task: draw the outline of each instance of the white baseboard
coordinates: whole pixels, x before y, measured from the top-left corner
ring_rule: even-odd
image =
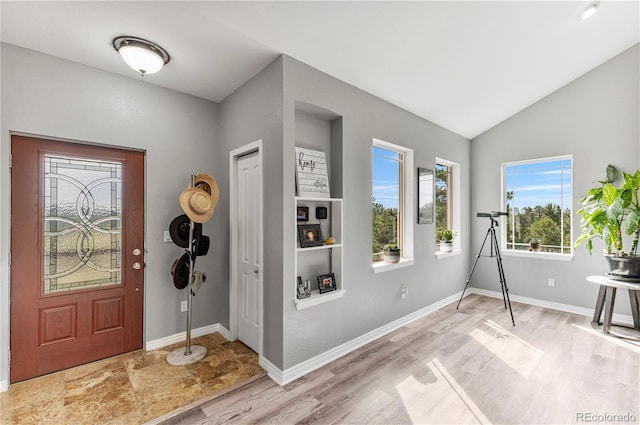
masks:
[[[509,299],[515,302],[537,306],[565,312],[572,313],[588,317],[592,317],[594,313],[594,309],[592,309],[565,304],[542,300],[516,295],[509,294]],[[469,289],[469,293],[472,293],[494,298],[502,298],[502,292],[492,291],[473,287]],[[633,320],[632,316],[614,313],[612,317],[612,322],[633,326]]]
[[[181,342],[186,340],[186,331],[158,339],[145,342],[145,351],[150,351]],[[231,336],[230,331],[220,324],[219,323],[194,329],[192,329],[191,334],[192,338],[218,332],[228,340],[231,340]]]
[[[3,392],[7,391],[9,387],[8,381],[7,380],[4,380],[0,381],[0,393]]]
[[[280,385],[285,385],[363,346],[397,329],[423,317],[459,299],[461,291],[446,298],[378,328],[305,361],[283,371],[276,367],[266,359],[260,359],[260,365],[267,371],[270,378]]]
[[[259,358],[259,364],[267,373],[269,377],[279,385],[286,385],[283,381],[283,372],[267,359],[261,355]]]
[[[218,327],[216,331],[222,335],[223,336],[229,341],[231,341],[232,340],[231,333],[229,330],[220,324],[217,324]]]

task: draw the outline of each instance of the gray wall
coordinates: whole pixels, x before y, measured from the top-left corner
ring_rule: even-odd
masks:
[[[179,193],[187,186],[191,172],[205,172],[221,178],[216,141],[218,106],[214,103],[127,78],[2,43],[0,168],[0,381],[8,380],[9,298],[9,276],[8,263],[10,216],[10,172],[8,163],[11,131],[73,140],[146,150],[146,229],[145,340],[149,341],[185,331],[187,315],[179,312],[179,301],[187,298],[187,291],[179,291],[172,285],[169,271],[173,260],[181,255],[182,250],[172,243],[163,243],[163,230],[167,229],[170,221],[182,212],[178,200]],[[218,236],[226,231],[226,223],[216,212],[212,220],[204,225],[204,233],[212,238],[211,253],[198,259],[198,269],[207,272],[209,278],[194,300],[193,328],[226,321],[228,306],[226,278],[216,273],[224,265],[224,240]]]
[[[640,166],[639,101],[639,47],[636,45],[473,140],[471,144],[473,190],[471,200],[471,212],[497,210],[501,204],[500,193],[501,163],[560,155],[573,154],[573,213],[580,207],[578,202],[595,181],[604,178],[604,170],[609,163],[628,171],[634,171]],[[594,252],[591,257],[583,246],[578,248],[572,261],[568,262],[516,257],[504,257],[504,267],[508,285],[512,294],[588,308],[594,308],[598,287],[585,281],[585,276],[606,272],[606,264],[601,255],[602,243],[594,240]],[[479,265],[472,282],[472,286],[499,291],[496,264],[487,262]],[[485,219],[472,219],[473,247],[479,246],[488,226]],[[616,313],[631,314],[625,294],[616,305]],[[579,217],[575,216],[572,224],[574,241],[579,234]],[[556,288],[548,287],[547,280],[550,276],[556,279]]]
[[[283,233],[284,246],[283,273],[285,279],[282,300],[284,317],[283,366],[289,368],[301,362],[462,290],[469,261],[468,235],[469,231],[470,144],[468,140],[291,58],[284,56],[284,163],[283,178],[283,211],[295,211],[294,145],[306,145],[296,126],[296,101],[318,106],[342,116],[342,155],[343,163],[342,190],[344,202],[344,270],[343,285],[347,292],[341,299],[299,311],[295,309],[293,287],[295,280],[294,245],[286,242],[295,240],[292,215],[287,215]],[[372,220],[372,185],[371,152],[373,137],[414,149],[414,165],[433,169],[436,155],[461,164],[462,255],[435,260],[435,225],[414,225],[415,264],[407,268],[376,274],[371,270]],[[313,123],[302,114],[297,121],[313,135]],[[409,296],[403,302],[400,298],[400,284],[409,286]]]
[[[217,155],[221,158],[219,173],[220,177],[221,199],[225,200],[218,213],[225,224],[229,222],[229,153],[233,150],[258,140],[263,139],[263,159],[264,215],[264,256],[263,279],[264,291],[263,356],[278,367],[282,367],[282,300],[280,295],[283,291],[282,263],[283,247],[282,239],[283,219],[282,198],[283,161],[282,146],[282,125],[283,71],[282,58],[278,58],[221,103],[219,119],[221,124],[219,133],[220,149]],[[228,250],[223,253],[222,275],[229,277],[229,255]],[[229,305],[228,285],[225,296],[227,305],[224,309],[226,315],[223,323],[228,327]],[[225,228],[223,239],[228,247],[229,241],[229,231]]]

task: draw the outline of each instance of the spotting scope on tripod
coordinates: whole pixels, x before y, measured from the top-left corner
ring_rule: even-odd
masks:
[[[506,212],[493,211],[489,213],[477,212],[477,218],[489,218],[490,222],[490,226],[486,233],[485,237],[471,270],[460,299],[457,305],[456,309],[458,309],[463,298],[477,264],[481,256],[492,258],[496,258],[497,262],[499,276],[505,309],[508,307],[513,325],[515,327],[515,322],[513,316],[503,267],[501,255],[495,228],[499,226],[497,218],[501,216],[507,216]],[[490,255],[482,255],[483,250],[487,242],[489,239],[490,249]]]

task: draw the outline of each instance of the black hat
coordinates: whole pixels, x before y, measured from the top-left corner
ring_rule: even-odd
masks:
[[[175,260],[172,266],[171,270],[171,274],[173,277],[173,282],[174,286],[178,289],[184,289],[188,285],[190,272],[189,267],[189,254],[185,252],[180,258]]]
[[[210,245],[210,239],[208,236],[202,235],[196,239],[193,251],[194,256],[202,256],[207,255]]]
[[[181,248],[189,248],[189,235],[191,219],[185,214],[178,216],[171,221],[169,230],[172,241]],[[193,235],[194,241],[198,240],[202,232],[202,223],[194,223],[194,231]]]

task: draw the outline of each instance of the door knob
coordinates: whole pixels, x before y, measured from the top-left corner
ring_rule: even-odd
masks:
[[[133,262],[132,268],[136,270],[142,269],[141,268],[141,264],[139,262],[135,262],[134,264]]]
[[[134,256],[139,256],[141,254],[141,250],[137,248],[135,249],[134,249],[132,253],[133,253]]]

